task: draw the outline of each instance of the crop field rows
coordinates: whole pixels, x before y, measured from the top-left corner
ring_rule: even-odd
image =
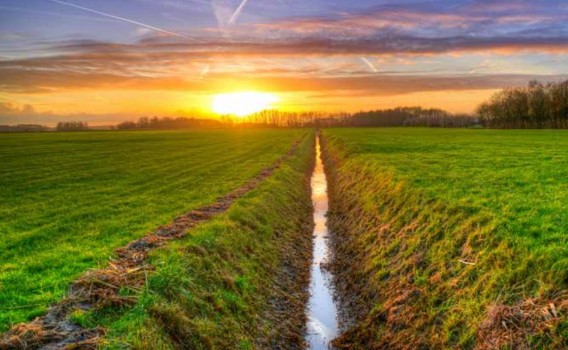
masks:
[[[60,330],[39,331],[32,323],[14,327],[21,322],[29,322],[62,300],[79,276],[93,276],[117,256],[115,250],[126,245],[154,232],[156,237],[179,215],[204,215],[196,225],[179,226],[175,239],[148,249],[138,264],[115,268],[139,276],[134,284],[121,284],[100,275],[87,286],[112,292],[83,306],[66,309],[63,322],[74,331],[74,345],[106,348],[207,349],[296,349],[305,347],[314,219],[310,183],[315,157],[315,133],[304,130],[265,129],[173,132],[110,132],[18,134],[0,136],[0,193],[0,333],[0,347],[24,347],[61,337]],[[338,324],[349,324],[331,344],[339,348],[363,349],[384,348],[458,348],[469,349],[524,348],[562,349],[568,346],[568,134],[563,131],[513,131],[375,128],[371,129],[324,129],[321,133],[322,156],[328,181],[329,205],[328,220],[331,260],[324,268],[330,271],[339,310]],[[213,216],[197,209],[208,208],[257,176],[262,176]]]

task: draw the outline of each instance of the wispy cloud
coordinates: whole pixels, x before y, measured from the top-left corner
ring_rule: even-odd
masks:
[[[22,8],[9,6],[0,6],[0,9],[5,11],[26,13],[29,14],[36,14],[42,16],[50,16],[68,18],[74,19],[95,21],[106,22],[113,22],[118,21],[115,19],[98,17],[77,15],[73,15],[50,11],[36,10],[26,8]]]
[[[313,34],[335,36],[350,38],[377,35],[386,31],[430,38],[447,36],[450,29],[452,35],[466,35],[491,37],[497,35],[514,35],[529,30],[537,31],[548,26],[553,25],[557,33],[568,33],[568,14],[564,11],[558,11],[559,7],[545,4],[540,2],[496,1],[467,1],[452,7],[445,6],[443,2],[382,5],[359,13],[341,13],[335,16],[311,17],[296,18],[259,24],[259,29],[275,33],[294,33],[298,35],[306,35]]]
[[[134,20],[104,12],[71,3],[59,0],[47,0],[61,5],[75,8],[102,16],[114,19],[128,23],[143,27],[165,34],[173,36],[185,38],[187,39],[188,37],[182,34],[171,31]]]
[[[566,75],[506,74],[495,74],[489,75],[468,73],[448,75],[432,74],[398,74],[394,72],[374,73],[370,74],[362,71],[357,75],[321,75],[318,70],[292,73],[283,68],[259,69],[251,66],[251,74],[242,74],[248,67],[235,65],[233,72],[229,67],[223,72],[209,72],[207,80],[201,80],[198,73],[193,77],[186,74],[181,74],[173,68],[165,68],[160,75],[151,72],[148,67],[141,66],[135,71],[119,69],[94,69],[86,60],[77,58],[73,63],[67,61],[65,70],[4,67],[0,68],[0,89],[6,92],[31,94],[83,90],[151,90],[196,92],[217,91],[222,86],[256,86],[271,91],[317,91],[354,90],[367,91],[383,95],[400,94],[421,91],[484,89],[494,89],[499,87],[524,85],[528,80],[536,79],[546,81],[566,78]],[[61,66],[61,64],[44,59],[43,66]],[[106,66],[115,66],[109,57]]]
[[[387,68],[379,70],[367,57],[372,56],[374,61],[378,62],[391,57],[405,57],[404,62],[393,66],[411,67],[412,60],[435,55],[458,55],[472,54],[485,55],[492,53],[509,54],[527,52],[568,54],[568,40],[562,37],[540,38],[474,38],[470,37],[424,38],[391,35],[385,38],[350,40],[335,40],[320,38],[291,38],[275,40],[268,42],[250,37],[236,37],[229,40],[217,37],[197,43],[187,40],[158,37],[145,38],[134,44],[121,44],[87,40],[72,40],[54,45],[44,54],[38,57],[0,60],[0,89],[14,91],[26,90],[30,92],[48,91],[65,87],[65,80],[57,77],[68,77],[67,81],[71,87],[104,84],[131,88],[130,81],[146,82],[149,87],[157,88],[156,81],[169,86],[183,86],[176,81],[199,80],[212,72],[208,67],[215,66],[215,74],[253,75],[263,79],[277,76],[318,78],[383,75],[394,74]],[[479,61],[458,69],[455,74],[489,73]],[[424,66],[424,61],[422,68],[427,74],[442,74],[436,66]],[[419,70],[406,68],[400,74],[414,75],[421,74]],[[501,74],[507,70],[492,69],[490,73]],[[565,68],[560,61],[556,61],[555,66]],[[518,72],[530,73],[528,68],[524,68]],[[283,60],[287,60],[288,64],[282,64]]]
[[[235,24],[238,19],[243,11],[249,0],[242,0],[242,1],[230,18],[228,22],[230,24]]]
[[[211,37],[198,43],[192,41],[178,40],[173,41],[158,37],[147,37],[134,44],[119,44],[88,40],[82,41],[72,41],[54,46],[54,49],[74,50],[78,52],[102,51],[125,55],[129,53],[161,54],[175,55],[184,54],[195,57],[213,57],[217,56],[234,57],[265,57],[269,56],[292,57],[313,55],[332,56],[390,56],[396,54],[408,54],[425,55],[449,53],[479,52],[494,53],[536,52],[545,53],[568,53],[568,37],[560,36],[525,37],[507,36],[481,37],[460,35],[430,38],[399,33],[347,39],[343,38],[331,38],[324,36],[280,37],[268,41],[262,37],[251,35],[239,36],[237,32],[229,39],[221,37]]]
[[[371,61],[365,57],[360,57],[361,61],[367,66],[368,66],[371,71],[375,73],[379,72],[378,71],[377,69]]]

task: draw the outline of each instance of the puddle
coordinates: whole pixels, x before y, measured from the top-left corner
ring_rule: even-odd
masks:
[[[331,273],[323,267],[327,261],[329,256],[328,233],[326,214],[328,210],[327,181],[324,171],[321,155],[319,137],[316,142],[316,166],[311,179],[312,199],[314,210],[314,218],[315,226],[313,234],[314,238],[313,251],[313,260],[311,268],[310,291],[310,298],[308,306],[308,319],[306,340],[311,350],[322,350],[329,349],[329,344],[337,335],[338,328],[337,319],[337,307],[333,298],[332,279]]]

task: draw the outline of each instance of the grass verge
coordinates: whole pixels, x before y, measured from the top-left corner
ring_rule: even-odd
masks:
[[[568,347],[568,287],[566,236],[566,198],[561,194],[565,192],[566,158],[561,156],[568,146],[562,133],[507,132],[458,130],[388,129],[351,129],[324,131],[324,153],[330,188],[330,219],[334,256],[332,267],[348,327],[335,344],[339,348],[362,349],[563,349]]]

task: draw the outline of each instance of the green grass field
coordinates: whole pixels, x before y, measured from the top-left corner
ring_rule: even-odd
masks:
[[[479,342],[488,318],[489,307],[497,305],[521,305],[524,300],[554,299],[555,293],[568,290],[568,131],[403,129],[342,129],[324,130],[329,161],[335,159],[336,168],[331,170],[335,182],[334,207],[341,217],[336,222],[337,229],[350,232],[357,240],[338,244],[350,260],[340,267],[370,283],[355,288],[357,293],[384,293],[362,301],[368,313],[360,317],[360,323],[344,341],[348,343],[353,337],[367,340],[381,338],[388,342],[404,341],[436,347],[470,347]],[[542,334],[527,341],[535,346],[550,346],[567,334],[568,325],[565,320],[550,336]],[[399,306],[397,299],[414,289],[417,293]],[[405,320],[392,316],[393,307],[403,307],[397,311]]]
[[[235,130],[231,131],[47,133],[43,134],[4,134],[0,135],[0,286],[0,331],[4,331],[12,324],[25,321],[44,312],[49,304],[59,299],[64,295],[69,282],[88,269],[104,264],[115,248],[122,246],[158,226],[189,210],[211,202],[241,185],[286,152],[303,131]]]
[[[88,326],[101,325],[109,331],[105,348],[116,349],[132,348],[143,349],[295,349],[301,346],[306,318],[304,307],[308,297],[306,285],[310,269],[312,218],[309,183],[313,163],[314,139],[306,137],[292,158],[288,160],[258,187],[236,201],[227,212],[190,230],[189,235],[154,252],[148,262],[157,268],[150,276],[145,289],[138,295],[138,302],[131,308],[108,308],[75,315],[78,322]]]
[[[353,349],[393,348],[474,349],[478,350],[519,348],[556,349],[568,348],[568,131],[539,130],[488,130],[409,128],[324,129],[322,147],[329,184],[330,207],[329,220],[336,290],[346,303],[351,325],[334,344]],[[212,130],[168,132],[115,132],[0,134],[0,332],[42,313],[65,295],[68,284],[90,268],[103,267],[114,250],[188,211],[209,204],[246,182],[283,155],[307,130]],[[300,347],[304,338],[313,224],[309,180],[313,165],[314,139],[305,136],[293,155],[254,189],[234,201],[229,209],[189,230],[187,236],[152,251],[147,261],[150,267],[139,288],[118,290],[133,303],[93,305],[89,311],[74,309],[69,320],[86,328],[102,327],[108,332],[98,345],[108,348],[210,349],[254,349]]]

